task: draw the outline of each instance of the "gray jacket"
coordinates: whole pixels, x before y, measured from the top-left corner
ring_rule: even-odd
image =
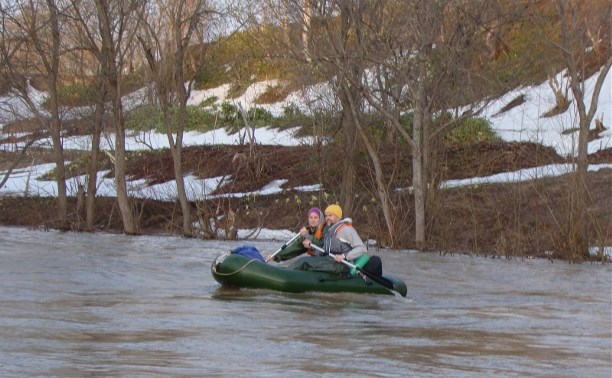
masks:
[[[324,248],[326,252],[334,254],[342,253],[346,255],[347,260],[351,261],[367,253],[367,249],[360,237],[350,223],[339,223],[333,224],[324,237]]]

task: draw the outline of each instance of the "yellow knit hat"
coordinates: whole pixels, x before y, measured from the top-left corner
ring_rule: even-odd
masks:
[[[327,214],[331,215],[331,214],[335,215],[339,218],[342,218],[342,210],[340,206],[335,204],[332,204],[327,207],[324,212],[326,216]]]

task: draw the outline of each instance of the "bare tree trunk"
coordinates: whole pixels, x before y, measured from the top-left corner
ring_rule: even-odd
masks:
[[[609,5],[599,12],[580,3],[569,3],[565,1],[557,0],[556,5],[560,23],[560,39],[558,43],[552,41],[561,51],[565,65],[567,69],[571,88],[579,117],[579,128],[577,166],[573,188],[576,200],[571,210],[568,240],[572,260],[589,259],[589,241],[587,236],[589,228],[588,215],[588,187],[587,183],[588,163],[588,146],[590,130],[590,126],[594,118],[597,107],[598,99],[606,77],[612,66],[612,55],[609,55],[597,77],[588,109],[585,103],[584,82],[587,78],[586,70],[580,68],[580,64],[584,64],[587,48],[592,47],[594,51],[599,51],[598,46],[584,46],[584,41],[594,41],[589,36],[591,27],[602,28],[610,33],[608,41],[612,41],[612,9]],[[582,19],[591,19],[589,23],[582,24]]]
[[[90,232],[94,232],[95,210],[95,200],[97,188],[97,179],[98,165],[100,157],[100,147],[101,135],[105,113],[106,87],[102,78],[99,78],[98,87],[100,96],[97,100],[92,122],[92,137],[91,156],[87,172],[88,179],[87,183],[86,202],[86,230]]]
[[[51,137],[53,145],[55,166],[55,179],[58,186],[58,209],[59,229],[68,229],[67,210],[66,181],[64,155],[61,134],[62,123],[59,117],[57,106],[57,90],[50,90],[51,114]]]
[[[351,96],[347,93],[347,97],[349,100],[349,109],[355,122],[355,126],[359,133],[374,167],[377,196],[380,201],[387,228],[389,238],[388,242],[388,246],[393,247],[395,244],[395,234],[394,217],[387,188],[385,184],[382,165],[378,154],[364,130],[359,119],[358,110],[355,104],[351,99]],[[348,87],[344,86],[344,90],[349,91]]]
[[[189,237],[193,236],[192,230],[191,207],[186,192],[182,166],[183,134],[185,126],[186,107],[187,93],[182,82],[178,87],[178,96],[185,99],[180,101],[178,119],[179,129],[177,132],[176,142],[171,149],[173,158],[173,162],[177,188],[178,197],[182,212],[183,220],[183,236]],[[168,137],[171,138],[170,134]]]
[[[182,164],[182,141],[183,133],[180,127],[175,140],[172,131],[172,123],[169,112],[169,104],[166,103],[162,105],[166,127],[166,134],[168,139],[173,160],[173,166],[176,184],[177,186],[177,196],[181,207],[183,222],[183,236],[189,237],[193,236],[192,232],[191,215],[191,208],[186,193],[183,175]],[[177,123],[184,125],[186,119],[184,119],[186,111],[183,104],[179,106],[184,108],[179,110]]]
[[[412,152],[413,174],[413,183],[415,206],[415,242],[417,250],[425,247],[426,243],[426,183],[424,179],[424,136],[426,100],[425,87],[427,71],[425,59],[419,59],[419,77],[414,108],[415,117],[414,115],[413,135],[414,147]]]
[[[125,133],[123,111],[120,95],[117,87],[119,84],[115,83],[116,86],[110,91],[113,110],[113,114],[115,137],[115,179],[117,195],[117,199],[124,226],[124,232],[129,235],[134,235],[138,233],[138,229],[135,217],[133,205],[128,195],[126,176],[126,161],[125,138]]]
[[[309,41],[311,33],[312,25],[312,9],[313,5],[310,0],[305,0],[303,8],[303,16],[302,35],[302,39],[304,55],[306,62],[311,62]]]
[[[343,174],[341,182],[341,189],[339,199],[345,214],[352,214],[354,203],[354,188],[356,172],[355,162],[356,164],[357,140],[357,129],[356,125],[358,120],[354,118],[354,114],[350,111],[351,107],[349,98],[341,88],[347,84],[340,84],[338,94],[344,110],[342,120],[342,130],[344,137],[344,143],[343,145],[344,151]]]
[[[63,146],[62,144],[61,135],[62,124],[59,113],[58,94],[59,61],[60,55],[60,28],[56,3],[52,0],[47,0],[47,5],[49,10],[51,31],[52,49],[50,56],[50,62],[44,59],[48,72],[49,97],[50,103],[51,121],[51,135],[54,152],[54,158],[56,166],[55,171],[55,176],[58,187],[58,207],[59,229],[68,229],[66,188]]]
[[[183,137],[186,125],[187,106],[186,106],[189,96],[189,92],[185,86],[185,76],[183,62],[185,58],[185,51],[191,38],[196,26],[199,22],[200,13],[203,7],[203,3],[195,3],[195,9],[188,15],[185,30],[186,35],[183,35],[183,26],[182,21],[185,13],[190,13],[185,9],[186,5],[184,0],[181,0],[178,5],[177,13],[173,22],[174,36],[176,48],[175,78],[176,95],[179,107],[177,117],[176,141],[172,144],[172,134],[168,124],[166,129],[172,152],[175,177],[177,188],[177,194],[181,208],[183,223],[183,236],[188,237],[193,237],[192,229],[191,206],[187,197],[182,166]]]

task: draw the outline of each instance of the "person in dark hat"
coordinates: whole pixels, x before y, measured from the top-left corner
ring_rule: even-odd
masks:
[[[307,219],[308,225],[301,228],[299,232],[301,236],[274,256],[267,256],[266,261],[274,260],[276,262],[286,261],[304,253],[311,255],[315,254],[310,246],[310,242],[320,247],[323,247],[323,237],[326,231],[329,226],[323,221],[323,212],[318,208],[313,206],[307,213]]]

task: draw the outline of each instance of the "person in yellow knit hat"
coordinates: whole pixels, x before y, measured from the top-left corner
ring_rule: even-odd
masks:
[[[324,236],[324,248],[326,252],[334,255],[336,262],[341,262],[344,260],[353,261],[367,253],[367,248],[352,225],[352,220],[346,219],[341,223],[342,213],[342,209],[337,204],[332,204],[327,207],[324,213],[326,222],[331,227]]]
[[[326,208],[324,213],[326,216],[329,215],[335,215],[338,220],[339,221],[342,217],[343,214],[340,206],[336,204],[331,204]]]

